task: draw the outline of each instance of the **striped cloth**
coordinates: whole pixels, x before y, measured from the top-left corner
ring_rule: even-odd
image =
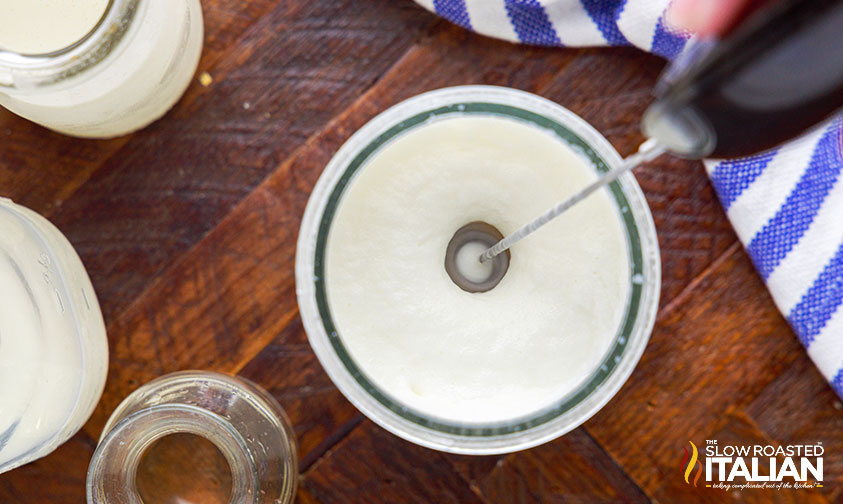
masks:
[[[733,225],[777,303],[817,366],[839,396],[843,397],[843,175],[843,120],[838,118],[794,141],[773,151],[743,159],[705,162],[708,173]],[[415,0],[421,5],[463,27],[489,36],[521,43],[552,46],[630,45],[669,58],[678,56],[690,35],[673,31],[665,24],[664,13],[671,0]]]

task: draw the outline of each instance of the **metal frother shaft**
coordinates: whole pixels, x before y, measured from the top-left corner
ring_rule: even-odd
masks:
[[[654,159],[665,152],[665,148],[655,139],[649,139],[641,145],[636,153],[628,157],[617,167],[611,170],[594,182],[570,198],[561,202],[542,215],[501,240],[481,254],[479,262],[487,262],[511,247],[516,243],[531,234],[575,205],[580,202],[599,189],[613,182],[623,174],[643,163]]]

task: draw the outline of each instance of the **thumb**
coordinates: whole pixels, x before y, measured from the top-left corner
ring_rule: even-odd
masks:
[[[745,9],[751,2],[747,0],[673,0],[667,14],[667,21],[673,27],[690,31],[702,36],[713,36],[722,34],[732,27]]]

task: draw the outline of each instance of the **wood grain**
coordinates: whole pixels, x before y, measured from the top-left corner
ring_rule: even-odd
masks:
[[[396,442],[394,436],[366,420],[327,457],[321,460],[304,475],[303,486],[320,502],[327,503],[350,502],[383,503],[395,502],[424,503],[483,504],[486,500],[472,490],[460,476],[452,471],[441,453],[407,443]]]
[[[649,502],[648,498],[626,475],[623,471],[583,429],[577,429],[561,438],[534,449],[512,455],[501,461],[483,481],[480,487],[483,494],[492,502],[545,503],[597,503],[619,501],[634,503]]]
[[[572,502],[843,502],[843,406],[814,368],[774,306],[736,238],[699,163],[663,158],[638,169],[636,174],[653,211],[662,252],[663,278],[660,318],[643,359],[622,391],[590,421],[562,438],[532,450],[504,456],[474,457],[437,453],[402,441],[365,419],[333,386],[309,347],[296,307],[293,271],[298,224],[311,189],[331,156],[353,132],[386,107],[424,91],[459,84],[495,84],[531,91],[562,104],[592,123],[625,156],[643,140],[637,124],[664,62],[632,49],[553,49],[519,46],[474,35],[440,20],[406,0],[203,0],[207,38],[200,68],[214,77],[207,88],[194,81],[181,102],[162,120],[133,135],[107,141],[82,141],[57,135],[0,110],[0,192],[52,218],[81,252],[104,309],[112,353],[107,387],[101,403],[82,433],[47,458],[0,476],[0,503],[83,503],[85,470],[104,422],[119,402],[142,383],[168,372],[194,368],[240,374],[264,386],[286,408],[296,430],[302,474],[297,502],[491,503]],[[739,493],[688,487],[678,472],[683,445],[715,438],[738,443],[822,443],[826,446],[824,488],[809,492]]]

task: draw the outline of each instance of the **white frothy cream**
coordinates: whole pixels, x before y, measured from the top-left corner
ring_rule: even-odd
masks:
[[[459,116],[420,126],[388,144],[368,161],[347,188],[332,224],[326,256],[326,282],[330,308],[339,336],[364,374],[398,402],[432,417],[467,423],[506,421],[536,413],[576,389],[599,365],[621,325],[630,290],[630,269],[627,246],[619,211],[607,191],[598,192],[513,248],[509,271],[498,286],[486,293],[467,293],[454,284],[443,267],[446,248],[455,231],[469,222],[485,221],[506,235],[597,178],[593,169],[565,143],[550,132],[513,120],[489,116]],[[461,268],[475,269],[472,259],[482,251],[467,250]]]

